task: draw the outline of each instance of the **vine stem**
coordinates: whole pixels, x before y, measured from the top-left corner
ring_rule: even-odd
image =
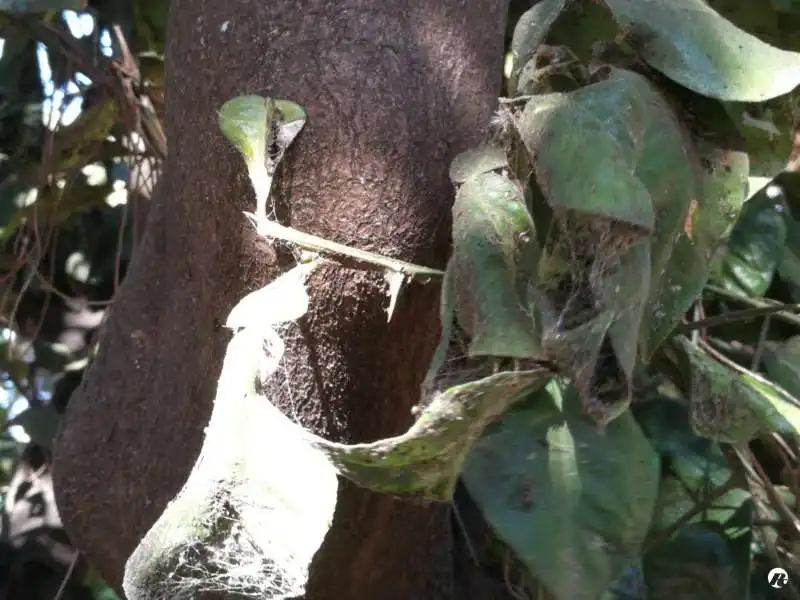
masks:
[[[686,324],[680,326],[680,331],[690,331],[694,329],[712,327],[769,315],[800,328],[800,316],[792,313],[800,313],[800,304],[785,304],[754,299],[713,285],[706,285],[705,290],[715,295],[737,302],[748,305],[752,308],[725,314]]]
[[[321,253],[332,253],[347,257],[361,263],[365,263],[373,265],[399,273],[407,277],[444,277],[444,271],[423,266],[387,257],[374,253],[353,248],[346,245],[330,241],[320,237],[302,232],[250,213],[244,214],[253,222],[259,235],[268,236],[298,245],[306,249]]]

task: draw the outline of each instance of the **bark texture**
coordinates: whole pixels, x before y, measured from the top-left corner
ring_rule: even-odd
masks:
[[[95,361],[70,403],[56,449],[55,482],[60,513],[73,541],[114,587],[119,587],[126,558],[183,483],[201,445],[228,335],[221,325],[237,300],[282,272],[292,261],[287,250],[257,241],[241,211],[252,210],[254,199],[241,160],[217,129],[217,109],[236,95],[255,93],[294,100],[307,108],[309,123],[286,157],[278,191],[277,216],[283,223],[342,243],[430,266],[443,267],[447,256],[452,189],[446,173],[453,155],[483,141],[500,86],[506,0],[273,0],[172,0],[167,49],[167,130],[169,157],[151,207],[143,240],[115,302]],[[402,291],[392,322],[387,325],[385,289],[378,274],[330,266],[313,276],[311,308],[287,342],[286,380],[275,383],[276,400],[318,433],[336,441],[361,442],[399,433],[410,425],[419,387],[438,337],[438,284],[413,284]],[[451,560],[448,516],[445,507],[424,507],[373,494],[344,483],[333,528],[314,562],[307,600],[437,600],[451,597]]]

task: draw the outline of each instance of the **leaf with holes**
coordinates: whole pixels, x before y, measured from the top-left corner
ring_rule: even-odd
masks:
[[[653,0],[604,0],[627,35],[626,39],[647,63],[681,85],[704,95],[722,100],[741,102],[759,102],[791,92],[800,82],[800,54],[776,48],[743,31],[722,16],[702,0],[672,0],[668,2]]]
[[[506,543],[558,600],[595,600],[621,575],[626,567],[638,562],[642,543],[649,527],[657,495],[660,465],[657,456],[630,413],[621,416],[601,432],[581,414],[581,402],[575,389],[553,380],[546,388],[513,408],[502,421],[491,425],[473,447],[466,460],[462,477],[469,492],[498,536]]]
[[[523,358],[537,358],[540,352],[539,342],[527,300],[527,288],[534,276],[538,257],[538,249],[533,221],[526,207],[519,185],[505,176],[490,172],[471,177],[459,188],[453,208],[453,254],[448,268],[452,270],[454,311],[459,324],[471,337],[469,355]]]

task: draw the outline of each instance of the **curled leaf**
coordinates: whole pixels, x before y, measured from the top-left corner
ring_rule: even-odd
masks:
[[[519,186],[505,176],[489,172],[471,177],[459,188],[453,209],[453,255],[448,268],[452,273],[454,307],[458,322],[471,338],[469,356],[502,356],[518,358],[533,358],[538,356],[539,346],[534,324],[527,301],[527,287],[535,273],[538,252],[533,221],[527,209]]]
[[[516,81],[525,65],[532,59],[537,49],[544,41],[550,28],[561,13],[566,8],[567,0],[544,0],[535,4],[520,17],[514,31],[511,44],[512,64],[510,76],[512,90],[516,91]]]
[[[219,126],[223,133],[242,155],[249,170],[265,166],[267,144],[270,125],[274,111],[274,103],[271,99],[253,95],[235,97],[223,104],[219,112]]]
[[[267,203],[270,193],[274,174],[286,150],[302,129],[306,121],[306,114],[303,108],[291,101],[249,95],[234,98],[226,102],[219,111],[219,125],[222,132],[237,149],[244,159],[257,201],[255,216],[257,221],[266,219]]]
[[[435,501],[450,501],[467,452],[489,423],[505,412],[508,407],[544,385],[550,375],[544,369],[518,372],[503,372],[475,381],[452,387],[437,395],[423,411],[413,426],[403,435],[366,444],[347,445],[330,442],[312,435],[309,439],[313,445],[327,455],[340,474],[366,488],[381,492],[414,496]]]

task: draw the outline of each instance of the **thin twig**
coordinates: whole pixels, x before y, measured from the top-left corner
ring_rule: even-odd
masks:
[[[309,250],[327,255],[336,254],[349,258],[355,261],[401,273],[409,277],[440,277],[444,275],[443,271],[387,257],[374,253],[357,249],[316,236],[299,231],[269,220],[256,218],[248,213],[244,213],[255,222],[259,234],[292,243]]]
[[[760,317],[773,317],[785,320],[790,323],[800,327],[800,318],[790,313],[800,312],[800,304],[777,304],[773,305],[765,305],[739,311],[735,311],[679,325],[676,333],[687,333],[695,330],[711,328],[754,319]],[[751,300],[736,296],[735,300],[745,302]]]
[[[660,531],[647,541],[643,553],[659,544],[668,540],[676,533],[698,515],[711,507],[712,503],[740,485],[740,479],[733,474],[724,484],[716,488],[712,491],[704,498],[696,503],[692,509],[687,512],[665,529]]]
[[[74,553],[73,558],[61,583],[53,600],[59,600],[62,596],[71,577],[77,563],[80,557],[80,552],[76,550]]]
[[[718,286],[710,285],[706,285],[705,291],[732,301],[747,305],[756,308],[762,309],[778,307],[778,311],[769,311],[753,316],[762,316],[769,314],[787,323],[800,327],[800,316],[791,313],[800,311],[799,305],[793,304],[788,305],[779,302],[760,299],[755,299],[730,291]]]
[[[771,321],[771,317],[767,316],[763,321],[759,336],[751,363],[750,368],[751,371],[757,372],[759,368],[764,351]]]
[[[740,448],[734,447],[733,449],[744,467],[750,474],[764,489],[770,502],[772,507],[783,520],[785,524],[793,529],[794,537],[800,538],[800,520],[788,507],[764,471],[762,467],[749,448],[745,447]]]
[[[470,538],[468,530],[461,516],[456,502],[451,502],[451,508],[464,538],[467,549],[476,566],[480,568],[480,562],[475,549]]]

